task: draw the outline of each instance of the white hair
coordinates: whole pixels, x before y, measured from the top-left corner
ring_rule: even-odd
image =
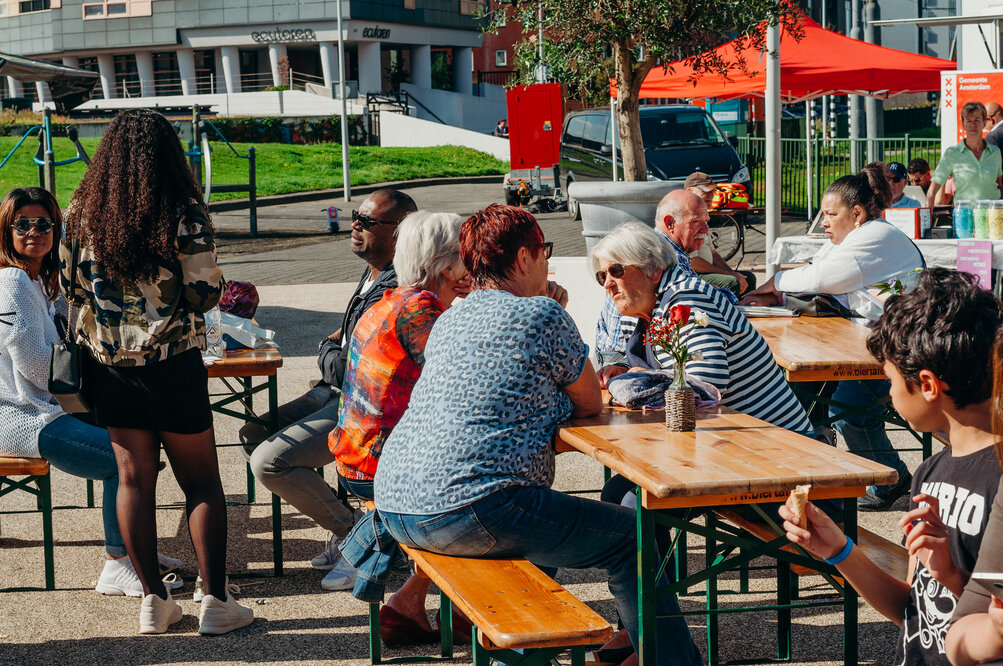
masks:
[[[464,219],[453,213],[436,213],[420,210],[407,214],[398,225],[395,255],[393,262],[399,285],[429,289],[434,288],[447,268],[463,266],[459,253],[459,229]]]
[[[684,197],[673,195],[673,191],[663,197],[660,201],[656,209],[655,220],[656,225],[660,223],[666,226],[664,222],[666,216],[671,216],[676,223],[680,222],[687,211],[689,207]],[[684,190],[695,196],[699,196],[694,193]]]
[[[600,261],[638,266],[645,275],[650,277],[658,270],[665,270],[677,264],[675,253],[664,238],[648,226],[640,222],[633,221],[620,224],[595,245],[590,254],[593,270],[598,272]]]

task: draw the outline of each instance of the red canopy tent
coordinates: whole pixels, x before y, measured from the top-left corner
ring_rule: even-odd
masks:
[[[854,94],[885,97],[892,94],[940,90],[940,71],[956,69],[956,62],[869,44],[825,29],[808,17],[802,17],[800,22],[805,34],[799,42],[785,29],[781,29],[780,64],[780,94],[783,102],[791,103],[829,94]],[[647,76],[640,90],[640,98],[716,98],[723,99],[766,95],[765,54],[758,50],[747,49],[742,53],[747,71],[733,65],[727,75],[704,73],[697,75],[685,60],[673,63],[669,72],[656,67]],[[715,48],[724,62],[735,63],[739,53],[734,41]]]

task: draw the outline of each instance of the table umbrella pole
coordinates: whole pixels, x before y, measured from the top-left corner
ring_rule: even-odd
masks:
[[[780,139],[781,129],[780,116],[781,112],[780,93],[780,26],[778,21],[767,26],[766,91],[765,99],[766,137],[766,167],[765,171],[766,197],[766,278],[773,276],[777,269],[770,257],[770,253],[776,240],[780,235],[781,201],[781,168]]]

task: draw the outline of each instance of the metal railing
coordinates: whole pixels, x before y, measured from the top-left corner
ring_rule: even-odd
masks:
[[[916,139],[907,134],[900,138],[872,139],[816,138],[811,141],[811,211],[817,210],[825,190],[834,180],[859,170],[850,168],[853,161],[861,167],[868,162],[868,155],[885,162],[896,161],[906,164],[913,158],[923,157],[934,170],[941,157],[940,139]],[[806,161],[809,142],[799,138],[782,138],[781,143],[781,206],[793,212],[808,212],[809,180]],[[739,137],[737,150],[740,157],[751,173],[752,200],[760,205],[765,199],[765,137]],[[851,154],[854,149],[858,153],[855,160]]]

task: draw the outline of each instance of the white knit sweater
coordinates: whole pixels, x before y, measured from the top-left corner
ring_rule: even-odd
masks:
[[[0,268],[0,456],[27,457],[39,457],[38,435],[46,425],[64,413],[47,390],[51,344],[58,340],[58,334],[52,317],[53,309],[44,294],[40,283],[31,280],[25,272],[17,268]]]

